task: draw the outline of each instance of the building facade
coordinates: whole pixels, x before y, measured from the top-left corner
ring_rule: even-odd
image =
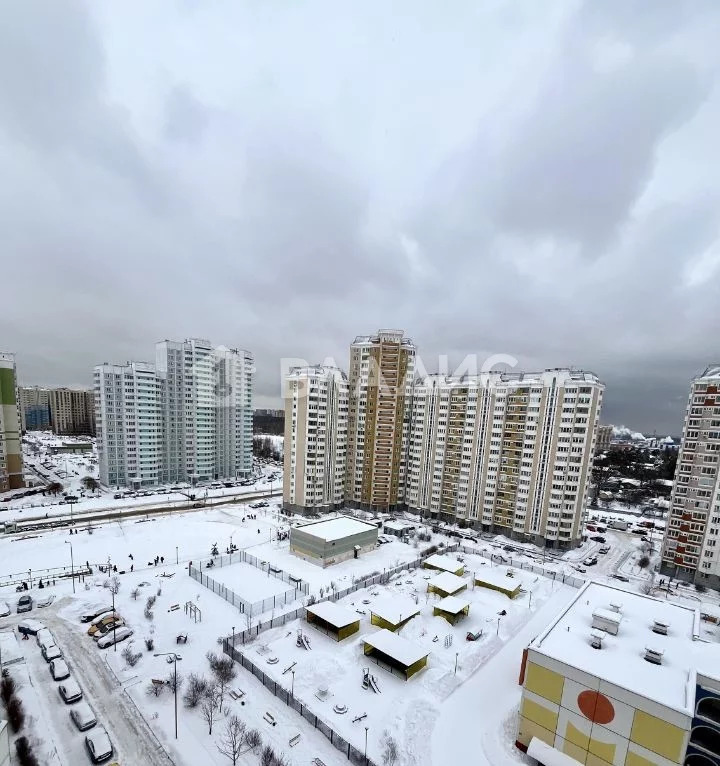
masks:
[[[591,470],[595,436],[604,387],[593,373],[557,368],[539,373],[512,373],[492,372],[470,377],[429,376],[416,382],[413,388],[405,497],[406,507],[427,517],[462,523],[484,531],[554,547],[567,548],[579,544]]]
[[[661,572],[685,581],[700,582],[716,589],[720,587],[720,365],[712,365],[692,381],[686,413],[682,439],[671,498],[671,507],[663,546]]]
[[[348,454],[345,493],[346,504],[354,507],[376,510],[392,510],[404,503],[405,458],[409,433],[409,416],[416,352],[414,344],[399,330],[381,330],[375,335],[357,337],[350,348],[348,433]]]
[[[129,486],[182,482],[194,484],[215,479],[234,479],[249,476],[252,471],[252,418],[253,358],[251,352],[212,346],[208,340],[189,339],[182,342],[166,341],[156,344],[156,365],[138,362],[125,365],[101,365],[95,369],[95,389],[101,482],[105,484]],[[127,386],[114,384],[127,378]]]
[[[102,364],[94,369],[95,393],[95,409],[97,417],[97,444],[101,483],[107,486],[125,486],[132,487],[151,486],[159,483],[162,466],[162,407],[161,382],[152,363],[130,362],[124,365]]]
[[[22,431],[35,430],[50,430],[51,426],[51,422],[49,398],[49,389],[37,386],[19,387],[19,398],[21,410]]]
[[[16,367],[14,353],[0,352],[0,492],[24,487],[23,463],[21,439],[21,418],[18,394]]]
[[[598,453],[605,452],[610,446],[613,437],[614,425],[598,425],[597,430],[595,451]]]
[[[94,391],[82,389],[58,388],[50,388],[48,392],[51,426],[54,433],[61,435],[92,435],[96,434],[95,423]]]
[[[283,506],[286,511],[303,513],[324,512],[343,507],[344,503],[347,449],[348,407],[348,383],[346,375],[338,368],[326,366],[292,368],[285,381],[285,420],[283,492]]]

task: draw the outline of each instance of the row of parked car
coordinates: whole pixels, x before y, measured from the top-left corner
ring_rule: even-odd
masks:
[[[102,609],[102,610],[84,615],[81,619],[85,622],[91,622],[87,632],[97,643],[98,648],[107,648],[123,641],[133,635],[133,630],[127,625],[121,615],[111,609]]]
[[[34,605],[40,608],[49,606],[54,600],[55,596],[51,594],[41,599],[34,601],[30,594],[23,594],[18,600],[16,607],[17,614],[26,613],[32,611]],[[0,602],[0,617],[8,617],[11,613],[11,609],[7,602]]]
[[[76,680],[72,678],[70,669],[50,630],[37,620],[28,619],[18,625],[19,632],[27,636],[34,635],[43,657],[48,664],[51,677],[58,682],[58,693],[66,705],[72,706],[69,713],[70,719],[80,732],[88,732],[85,736],[85,746],[92,763],[103,763],[109,760],[114,754],[112,743],[104,727],[97,725],[97,719],[94,712],[88,703],[83,700],[83,692]]]

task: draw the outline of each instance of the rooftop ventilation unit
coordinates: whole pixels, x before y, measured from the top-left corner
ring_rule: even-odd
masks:
[[[645,652],[644,659],[649,662],[653,664],[660,665],[662,664],[663,651],[654,648],[646,647]]]
[[[590,645],[595,649],[602,649],[602,644],[607,634],[602,631],[596,630],[592,630],[590,636]]]
[[[652,631],[655,633],[661,635],[668,635],[668,632],[670,625],[669,623],[657,619],[653,621]]]
[[[619,626],[622,619],[621,615],[616,612],[605,609],[596,609],[592,615],[592,629],[601,630],[613,635],[617,635],[619,630]]]
[[[621,613],[622,605],[622,603],[616,602],[611,602],[610,605],[611,610],[616,613]]]

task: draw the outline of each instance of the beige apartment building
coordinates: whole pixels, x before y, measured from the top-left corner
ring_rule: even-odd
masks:
[[[293,368],[285,378],[285,418],[283,506],[286,511],[296,513],[326,512],[343,507],[347,448],[348,396],[348,382],[345,373],[334,367],[319,365]]]
[[[404,502],[405,456],[409,433],[409,417],[416,349],[412,341],[400,330],[379,330],[375,335],[357,337],[350,347],[348,432],[348,451],[345,496],[346,503],[353,507],[385,511],[395,509]]]
[[[687,581],[699,582],[714,588],[720,587],[720,363],[707,367],[703,374],[692,380],[671,500],[671,507],[662,554],[661,573]]]
[[[596,439],[595,449],[596,453],[601,453],[609,449],[613,437],[614,425],[598,425]]]
[[[433,375],[417,380],[413,389],[405,495],[406,507],[427,517],[462,522],[474,528],[552,547],[569,548],[579,544],[604,386],[593,373],[564,369],[554,369],[536,373],[491,372],[463,378]]]
[[[95,435],[95,411],[94,392],[90,390],[63,388],[50,388],[48,393],[51,427],[54,433],[61,435]]]
[[[0,352],[0,492],[24,487],[22,450],[21,445],[21,420],[17,392],[17,379],[14,353]]]

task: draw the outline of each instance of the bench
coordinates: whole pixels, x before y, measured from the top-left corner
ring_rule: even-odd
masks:
[[[234,689],[230,689],[229,694],[233,700],[241,700],[245,696],[245,692],[239,688]]]
[[[184,634],[178,634],[176,637],[176,644],[186,644],[188,640],[188,634],[186,633]]]
[[[319,758],[315,757],[311,762],[313,766],[326,766],[324,762]]]
[[[293,747],[298,744],[299,740],[300,742],[301,736],[299,732],[298,734],[297,734],[290,738],[289,743],[289,747]]]
[[[274,727],[275,726],[277,725],[277,721],[275,719],[273,715],[268,712],[264,712],[263,719]]]

